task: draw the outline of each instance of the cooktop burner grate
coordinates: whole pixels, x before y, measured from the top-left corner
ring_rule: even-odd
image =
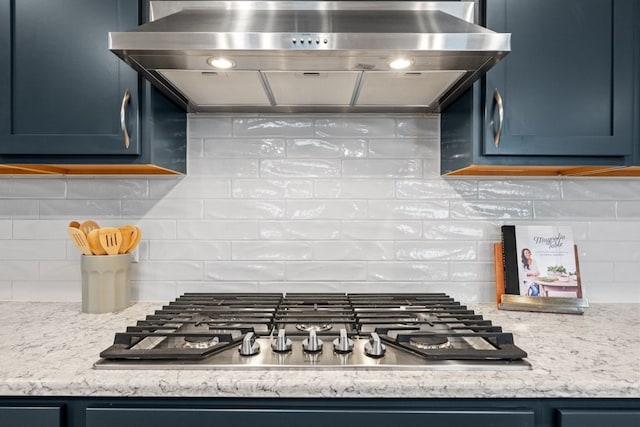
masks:
[[[401,368],[468,369],[525,369],[530,366],[524,359],[527,354],[514,344],[513,336],[445,294],[323,294],[316,293],[267,294],[187,293],[115,336],[114,344],[101,353],[102,360],[96,363],[97,368],[138,367],[167,369],[219,367],[338,368]]]

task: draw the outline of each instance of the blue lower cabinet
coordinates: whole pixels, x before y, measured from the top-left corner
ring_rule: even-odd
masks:
[[[640,426],[640,410],[598,410],[560,409],[558,412],[558,427],[636,427]]]
[[[46,407],[26,406],[24,407],[0,407],[0,426],[5,427],[61,427],[61,415],[62,411],[61,407]]]
[[[277,427],[298,425],[308,427],[323,427],[337,425],[353,426],[362,425],[369,427],[409,426],[450,427],[474,426],[479,427],[535,427],[534,411],[485,411],[427,410],[380,411],[372,410],[298,410],[276,409],[271,410],[246,408],[230,409],[175,409],[121,408],[88,408],[87,413],[87,427],[167,427],[187,424],[232,427],[258,426],[265,427]]]

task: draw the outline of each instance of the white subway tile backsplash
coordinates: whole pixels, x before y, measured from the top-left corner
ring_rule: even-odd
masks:
[[[385,180],[375,179],[325,179],[315,181],[314,193],[316,198],[338,198],[361,199],[390,199],[394,197],[394,181],[389,179]]]
[[[340,169],[341,165],[339,160],[309,159],[265,159],[260,161],[260,176],[268,178],[289,177],[301,177],[305,178],[318,177],[334,177],[340,175]]]
[[[444,292],[463,302],[495,301],[493,242],[499,241],[501,224],[562,224],[571,226],[579,249],[583,288],[589,301],[640,302],[640,289],[634,274],[640,259],[640,181],[633,178],[606,179],[594,178],[441,178],[439,158],[440,115],[293,115],[189,114],[188,175],[177,177],[133,177],[11,178],[0,181],[0,299],[80,301],[80,253],[65,233],[69,220],[97,219],[101,225],[137,224],[144,234],[137,251],[140,261],[131,265],[133,299],[166,302],[185,292]]]
[[[0,239],[10,239],[12,236],[12,221],[8,220],[0,220]]]
[[[231,259],[231,246],[229,242],[200,240],[153,240],[148,242],[149,250],[149,260],[200,260],[204,261],[211,260]]]
[[[497,201],[493,202],[483,201],[476,202],[456,201],[451,201],[451,218],[464,220],[473,219],[502,219],[506,220],[517,219],[529,219],[533,218],[533,202],[529,201]]]
[[[104,178],[104,181],[92,179],[86,179],[77,178],[73,179],[69,179],[67,186],[67,199],[113,199],[117,200],[124,199],[144,199],[149,197],[149,181],[146,179],[133,179],[135,178],[124,179]]]
[[[396,138],[386,138],[382,139],[376,138],[369,139],[369,148],[368,157],[389,159],[400,158],[422,159],[426,158],[435,159],[439,159],[439,134],[434,134],[433,136],[423,135],[419,138],[406,138],[402,139]]]
[[[588,178],[584,179],[567,180],[562,182],[562,192],[564,200],[640,200],[640,180],[636,179],[596,179]]]
[[[186,260],[182,261],[178,260],[174,260],[170,261],[166,260],[156,261],[150,260],[145,262],[133,263],[131,267],[131,273],[134,281],[157,281],[180,280],[202,280],[203,276],[203,261]]]
[[[17,240],[4,240],[0,245],[0,259],[5,260],[46,260],[65,259],[66,255],[66,243],[67,239],[63,240],[38,240],[34,239],[26,240]]]
[[[286,209],[284,201],[274,200],[204,200],[204,217],[210,219],[214,218],[221,219],[263,219],[284,218]]]
[[[344,139],[312,138],[302,138],[287,140],[287,157],[292,158],[332,158],[365,157],[367,154],[367,141],[363,139]]]
[[[217,138],[215,139],[204,139],[203,147],[204,145],[203,157],[208,158],[239,158],[284,157],[286,147],[285,140],[281,138],[256,138],[252,139],[242,138]]]
[[[39,277],[41,280],[54,281],[73,281],[78,282],[81,277],[80,255],[78,255],[75,261],[69,261],[65,260],[59,261],[40,261],[39,266]]]
[[[395,281],[428,281],[435,282],[449,280],[449,266],[447,262],[420,261],[422,262],[381,262],[369,263],[367,267],[368,268],[367,279],[370,280]]]
[[[339,238],[340,232],[340,221],[322,220],[307,220],[303,221],[291,220],[283,221],[260,221],[260,238],[264,239],[285,240],[320,240],[335,239]]]
[[[188,176],[207,176],[231,178],[237,178],[246,177],[248,178],[259,176],[259,159],[237,159],[232,158],[224,159],[195,158],[188,160],[187,169]]]
[[[519,199],[530,200],[560,200],[561,196],[560,181],[538,180],[499,180],[479,181],[478,186],[479,199],[506,200],[515,200]]]
[[[283,280],[285,277],[285,263],[281,261],[240,261],[226,262],[223,261],[219,262],[204,262],[204,277],[206,280],[225,281],[232,281]]]
[[[342,174],[344,177],[399,178],[413,178],[422,176],[422,161],[415,159],[355,159],[351,160],[342,160]]]
[[[345,280],[349,281],[356,280],[366,280],[366,263],[357,261],[316,261],[308,262],[303,261],[299,262],[287,262],[286,267],[286,279],[295,281],[306,280],[316,281],[323,280],[332,281],[339,280]]]
[[[385,201],[373,200],[369,202],[369,218],[386,219],[444,219],[449,217],[449,201],[439,201],[417,202],[407,200],[403,201],[387,200]]]
[[[396,119],[379,117],[364,117],[352,116],[347,118],[334,117],[325,119],[317,119],[315,122],[315,136],[322,137],[353,137],[357,138],[368,137],[379,137],[394,136],[396,132]]]
[[[232,134],[232,117],[219,116],[215,115],[199,115],[193,114],[189,116],[188,125],[188,133],[190,138],[204,138],[213,136],[222,137],[230,137]]]
[[[0,197],[3,199],[60,199],[65,197],[67,184],[64,180],[58,179],[46,179],[31,178],[27,179],[0,179]]]
[[[556,218],[565,220],[570,219],[608,218],[612,219],[615,218],[615,202],[609,201],[534,201],[533,204],[534,215],[536,219],[543,219]]]
[[[122,210],[121,206],[125,202],[134,202],[130,200],[108,200],[82,199],[74,200],[67,199],[63,200],[39,200],[39,214],[40,218],[49,218],[53,219],[58,218],[90,218],[94,219],[99,218],[107,218],[120,217]]]
[[[422,117],[401,117],[397,119],[397,135],[403,137],[422,137],[426,135],[431,136],[436,136],[439,142],[440,126],[440,116],[437,114],[433,114]]]
[[[640,234],[640,221],[622,221],[618,222],[608,221],[593,221],[588,223],[588,239],[596,241],[637,241]],[[580,239],[585,240],[586,236]]]
[[[486,240],[495,241],[499,241],[501,237],[500,228],[500,224],[496,222],[476,221],[452,221],[448,222],[438,221],[425,221],[423,224],[423,237],[429,241],[436,240],[472,240],[481,241]]]
[[[636,219],[640,218],[640,202],[619,201],[616,208],[617,210],[617,217],[621,219]]]
[[[218,239],[225,240],[234,240],[257,239],[259,235],[259,225],[258,221],[235,220],[210,220],[188,221],[177,221],[177,239],[186,240],[214,240]]]
[[[15,218],[37,218],[39,214],[39,200],[19,200],[5,199],[1,193],[0,196],[3,198],[0,204],[0,219],[6,218],[10,219]]]
[[[260,240],[262,241],[240,241],[232,243],[232,260],[307,260],[312,258],[312,246],[311,242],[295,241],[289,241],[281,242]]]
[[[391,260],[395,259],[395,252],[393,241],[342,241],[318,241],[313,243],[313,258],[317,260],[354,260],[358,261],[367,260]]]
[[[434,179],[428,179],[424,180],[398,180],[396,183],[396,197],[400,199],[441,199],[445,200],[454,199],[459,199],[472,200],[477,198],[477,187],[476,182]]]
[[[397,259],[402,260],[458,260],[460,261],[477,259],[476,243],[458,241],[456,242],[434,242],[412,241],[406,242],[400,241],[396,243],[397,252],[396,250]]]
[[[346,239],[371,240],[395,240],[418,239],[422,238],[422,225],[420,221],[397,221],[375,220],[367,221],[342,221],[342,237]]]
[[[288,117],[259,117],[233,118],[233,133],[235,137],[272,137],[276,136],[287,137],[304,137],[313,136],[313,120],[310,118],[292,116]]]
[[[18,240],[41,239],[39,240],[50,239],[68,239],[67,228],[70,221],[66,220],[13,220],[13,238]],[[9,232],[12,230],[9,227]]]
[[[149,197],[152,199],[162,199],[166,198],[177,199],[196,199],[219,198],[229,198],[230,194],[231,180],[205,176],[186,176],[178,178],[154,179],[149,182]]]
[[[0,256],[0,272],[2,272],[2,280],[12,280],[14,281],[19,280],[23,281],[28,280],[38,280],[38,261],[33,257],[29,261],[19,260],[8,260],[2,256]]]
[[[299,179],[280,179],[276,180],[272,179],[268,180],[264,179],[234,179],[232,182],[232,194],[234,198],[243,199],[259,199],[302,198],[313,198],[313,181],[308,179],[307,180]]]
[[[156,219],[190,219],[203,217],[203,201],[196,199],[181,200],[177,202],[171,199],[164,199],[160,200],[122,200],[122,215],[125,217]]]
[[[321,200],[315,199],[313,200],[305,201],[292,200],[287,202],[287,218],[300,220],[313,219],[347,219],[366,218],[367,212],[367,202],[358,200]]]

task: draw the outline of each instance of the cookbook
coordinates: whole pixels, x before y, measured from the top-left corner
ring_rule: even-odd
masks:
[[[582,298],[582,288],[580,282],[577,253],[571,227],[567,226],[543,225],[504,225],[502,229],[502,242],[504,273],[504,285],[506,294],[536,297]]]

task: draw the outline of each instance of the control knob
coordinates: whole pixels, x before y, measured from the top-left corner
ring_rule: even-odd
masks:
[[[239,347],[239,351],[242,356],[252,356],[258,354],[260,350],[259,342],[256,342],[256,338],[254,332],[248,332],[244,337],[242,343]]]
[[[364,348],[366,356],[375,357],[380,357],[384,356],[386,349],[384,345],[382,344],[380,339],[377,333],[373,332],[372,331],[369,341],[365,344]]]
[[[309,338],[304,339],[302,344],[304,351],[312,353],[322,351],[323,341],[318,338],[315,330],[313,329],[309,331]]]
[[[347,335],[346,329],[340,329],[340,333],[339,337],[334,340],[333,343],[334,350],[339,353],[347,353],[352,351],[354,346],[353,340],[349,339]]]
[[[285,333],[285,329],[279,329],[277,337],[272,341],[271,346],[274,352],[287,352],[291,350],[292,346],[292,341],[286,337]]]

